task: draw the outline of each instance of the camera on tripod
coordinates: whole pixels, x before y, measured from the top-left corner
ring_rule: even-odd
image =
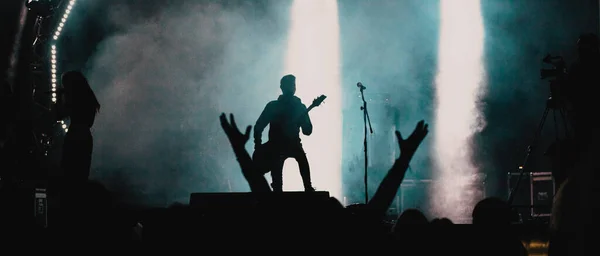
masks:
[[[568,72],[566,63],[562,57],[548,54],[541,60],[546,64],[552,65],[552,68],[544,69],[540,69],[540,75],[541,79],[549,79],[550,94],[546,101],[546,107],[543,113],[531,143],[527,148],[523,163],[519,166],[518,177],[515,184],[510,191],[508,202],[512,205],[515,199],[515,193],[519,187],[526,172],[526,166],[535,147],[537,146],[538,140],[542,134],[546,120],[551,111],[554,120],[556,132],[556,138],[555,147],[561,146],[559,136],[559,127],[558,120],[562,120],[565,133],[565,138],[568,138],[567,108],[568,102],[566,98],[568,94],[563,93],[563,90],[568,90]],[[531,217],[534,217],[535,213],[534,209],[541,207],[538,204],[542,201],[551,203],[552,202],[547,195],[554,193],[553,183],[551,189],[544,189],[547,191],[538,191],[538,195],[543,195],[534,201],[533,192],[533,183],[531,183],[530,205],[527,207],[531,209]],[[543,177],[542,178],[537,181],[549,180]],[[552,152],[560,152],[560,150],[553,149]],[[541,208],[552,208],[545,205]],[[534,173],[529,171],[529,176]],[[530,177],[532,182],[534,181],[533,177]],[[568,152],[568,146],[565,152]],[[551,153],[555,155],[560,153]],[[560,119],[557,118],[560,114]]]
[[[552,66],[552,68],[548,69],[543,69],[545,68],[540,69],[540,75],[541,79],[553,78],[558,79],[562,78],[567,75],[567,71],[566,64],[564,60],[561,56],[553,56],[549,54],[547,55],[546,55],[542,61],[547,64],[553,65]]]
[[[565,104],[562,91],[567,79],[568,72],[566,63],[561,56],[553,56],[549,54],[541,61],[547,64],[552,65],[552,68],[546,69],[540,69],[540,75],[541,79],[549,79],[550,91],[550,95],[547,101],[547,105],[552,109],[563,108]]]

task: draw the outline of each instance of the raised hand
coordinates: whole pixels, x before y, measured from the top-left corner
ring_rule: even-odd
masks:
[[[418,123],[413,131],[410,136],[406,139],[404,139],[399,131],[395,132],[398,142],[401,153],[400,156],[404,158],[411,159],[421,143],[424,139],[428,133],[428,125],[422,120],[418,122]]]
[[[372,213],[378,216],[383,217],[391,204],[395,198],[409,166],[410,161],[419,146],[428,133],[428,125],[422,120],[421,120],[408,138],[404,139],[399,131],[395,132],[401,152],[400,156],[386,175],[379,186],[375,194],[368,203],[368,207],[371,209]]]
[[[245,133],[241,133],[236,124],[233,114],[230,114],[230,121],[227,120],[226,116],[223,112],[220,116],[220,123],[229,140],[242,170],[242,173],[248,182],[252,192],[271,192],[270,188],[263,174],[258,172],[255,165],[245,147],[246,144],[250,137],[251,126],[247,126]]]
[[[234,150],[236,150],[244,147],[250,137],[250,132],[253,126],[247,126],[245,133],[242,134],[238,128],[234,118],[234,114],[230,114],[230,121],[227,120],[225,113],[220,114],[220,121],[221,125],[229,140]]]

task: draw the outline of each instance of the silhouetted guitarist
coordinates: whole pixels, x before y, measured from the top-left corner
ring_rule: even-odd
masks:
[[[282,173],[284,162],[287,158],[294,158],[298,163],[300,172],[304,185],[305,191],[314,191],[311,182],[310,167],[299,136],[300,128],[304,135],[308,136],[312,134],[313,127],[308,113],[309,109],[304,105],[298,97],[294,96],[296,89],[296,78],[292,75],[286,75],[281,79],[280,86],[282,93],[277,100],[272,101],[268,103],[255,124],[254,131],[255,152],[253,157],[258,166],[263,169],[269,169],[264,172],[271,171],[272,182],[271,186],[274,191],[278,192],[282,191],[283,185],[283,175]],[[262,131],[270,124],[269,133],[269,142],[262,145]],[[311,106],[311,108],[317,106],[324,100],[325,96],[320,96]]]

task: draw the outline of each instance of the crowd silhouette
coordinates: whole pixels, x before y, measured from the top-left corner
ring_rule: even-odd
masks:
[[[60,242],[73,242],[116,243],[120,242],[193,243],[205,250],[219,250],[220,254],[236,251],[286,253],[290,250],[314,253],[323,251],[385,253],[389,250],[405,255],[431,255],[439,253],[455,253],[473,255],[528,255],[527,251],[512,227],[514,212],[505,200],[498,198],[487,198],[477,203],[472,213],[472,226],[454,225],[451,220],[442,217],[430,220],[418,209],[409,209],[401,213],[393,226],[383,220],[400,188],[412,158],[428,134],[429,128],[425,121],[419,121],[409,136],[404,136],[399,130],[395,133],[400,153],[368,203],[344,207],[336,198],[305,197],[296,201],[286,198],[278,181],[272,187],[264,177],[263,163],[253,158],[245,148],[252,134],[252,125],[240,130],[233,114],[222,114],[218,119],[239,164],[241,173],[248,183],[256,203],[241,210],[221,209],[196,209],[189,205],[174,205],[166,209],[157,209],[140,212],[118,206],[110,192],[99,183],[89,180],[93,143],[91,128],[101,107],[84,75],[76,70],[62,75],[63,90],[59,98],[60,118],[69,118],[71,123],[65,138],[61,163],[64,178],[61,184],[49,190],[49,224],[47,228],[36,225],[32,215],[27,213],[31,202],[25,194],[13,187],[2,186],[2,225],[17,238],[38,239]],[[575,145],[580,145],[579,161],[571,165],[576,167],[559,189],[555,201],[551,228],[551,255],[588,255],[592,250],[589,235],[593,230],[598,214],[597,202],[600,197],[595,144],[598,136],[594,125],[581,115],[591,115],[589,111],[596,106],[584,103],[597,88],[589,88],[591,74],[600,64],[596,36],[585,35],[579,43],[580,54],[594,57],[582,59],[578,62],[570,79],[582,87],[588,88],[588,93],[573,92],[578,132]],[[308,135],[313,130],[309,118],[299,125]],[[258,129],[254,134],[255,141],[268,122],[259,118]],[[305,182],[307,194],[313,194],[309,176]],[[299,104],[300,111],[306,111],[306,106]],[[3,138],[2,150],[7,139]]]

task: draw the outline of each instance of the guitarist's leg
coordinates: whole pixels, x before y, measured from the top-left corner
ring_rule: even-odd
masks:
[[[300,145],[294,150],[294,157],[298,163],[299,167],[300,174],[302,178],[305,190],[306,191],[314,191],[311,180],[310,167],[306,155],[300,143]]]
[[[283,184],[283,169],[285,158],[280,157],[276,159],[275,158],[272,164],[271,171],[272,184],[271,185],[273,192],[282,192]]]

